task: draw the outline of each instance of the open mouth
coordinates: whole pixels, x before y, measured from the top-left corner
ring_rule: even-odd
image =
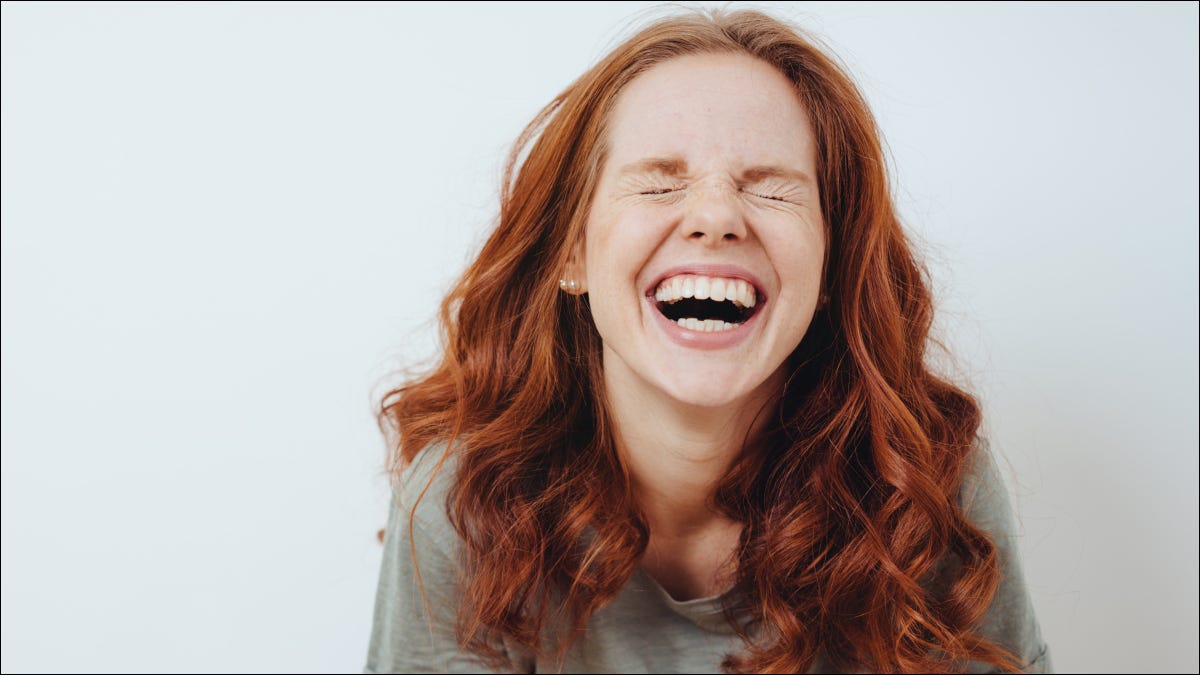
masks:
[[[735,329],[753,316],[761,305],[761,295],[754,285],[740,279],[684,274],[663,279],[654,291],[657,310],[668,319],[690,330],[706,332],[717,332]]]

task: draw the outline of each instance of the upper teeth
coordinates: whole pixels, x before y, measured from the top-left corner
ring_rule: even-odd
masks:
[[[756,292],[754,286],[742,280],[738,279],[692,275],[678,275],[663,280],[656,289],[655,296],[657,301],[670,303],[685,298],[708,299],[719,301],[729,301],[740,307],[754,307],[756,303]]]

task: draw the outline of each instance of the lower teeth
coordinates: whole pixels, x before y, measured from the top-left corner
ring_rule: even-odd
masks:
[[[677,320],[677,324],[690,330],[702,332],[719,332],[732,329],[741,324],[735,324],[716,319],[701,320],[694,318],[681,318]]]

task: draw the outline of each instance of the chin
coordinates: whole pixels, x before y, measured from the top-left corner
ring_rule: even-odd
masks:
[[[665,394],[680,404],[705,408],[721,408],[745,402],[754,391],[755,387],[742,382],[731,382],[731,378],[715,376],[706,378],[673,378],[663,383],[661,387]]]

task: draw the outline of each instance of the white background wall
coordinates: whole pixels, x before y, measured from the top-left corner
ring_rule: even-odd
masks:
[[[3,671],[336,671],[361,669],[370,626],[387,492],[380,470],[384,447],[370,413],[389,370],[431,353],[434,306],[476,247],[493,216],[503,154],[535,111],[601,55],[645,2],[581,5],[75,5],[4,3],[2,23]],[[821,33],[851,67],[873,103],[895,157],[903,214],[928,251],[941,299],[943,331],[984,402],[994,443],[1008,457],[1024,531],[1025,567],[1060,671],[1197,671],[1197,406],[1197,5],[960,6],[761,3]]]

